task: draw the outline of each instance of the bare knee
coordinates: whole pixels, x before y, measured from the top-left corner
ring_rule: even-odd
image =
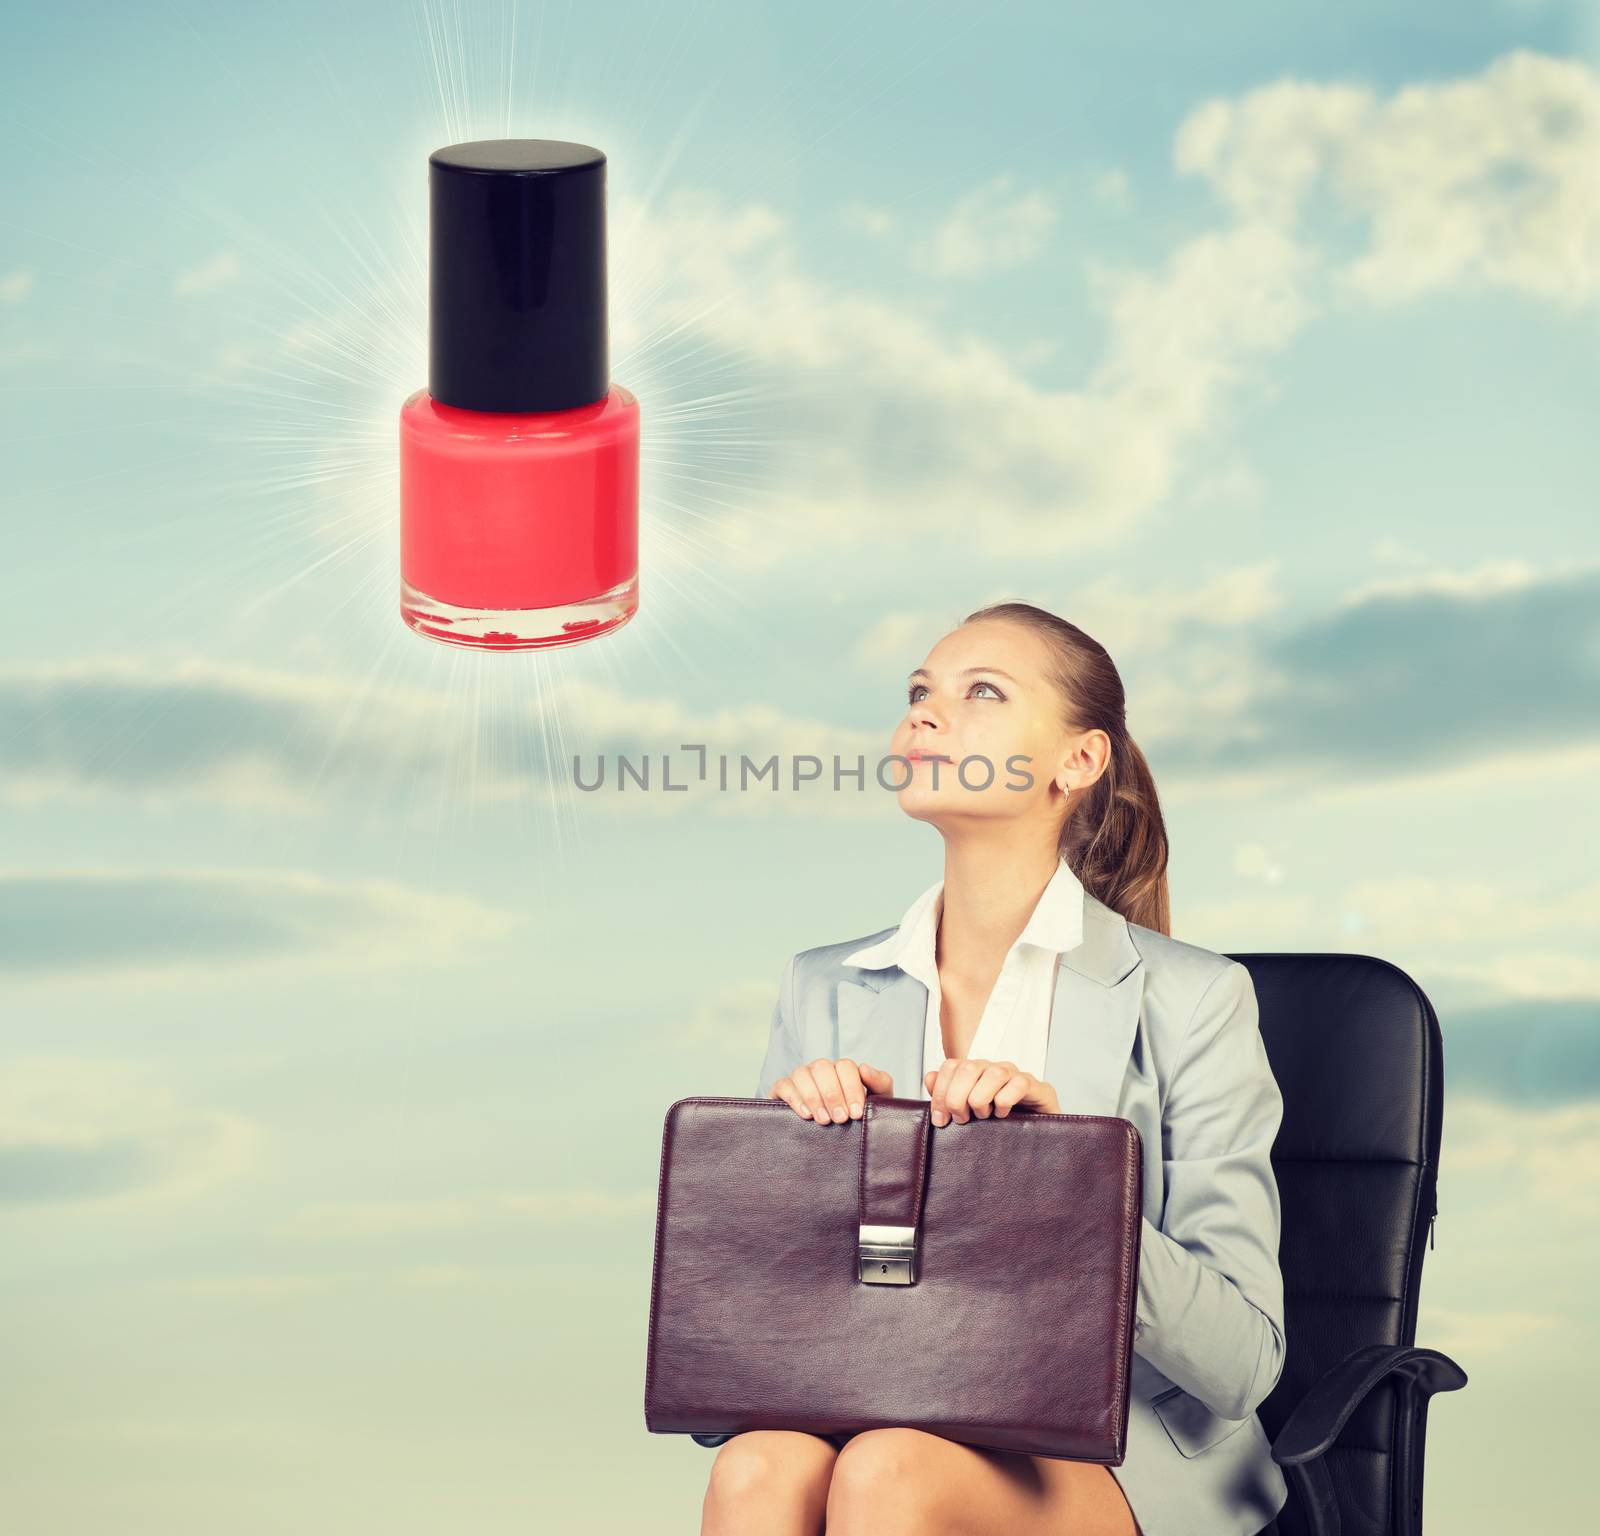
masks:
[[[848,1487],[859,1485],[876,1486],[914,1474],[926,1466],[930,1450],[937,1442],[927,1432],[906,1427],[887,1427],[860,1432],[851,1437],[839,1452],[833,1474],[833,1481]]]
[[[770,1485],[775,1475],[777,1460],[765,1436],[759,1433],[746,1433],[734,1436],[719,1448],[713,1462],[709,1482],[710,1495],[726,1503],[736,1503],[757,1495]]]
[[[822,1438],[798,1431],[751,1431],[735,1435],[719,1449],[712,1466],[703,1512],[702,1536],[742,1536],[749,1532],[808,1533],[820,1531],[831,1468],[838,1451]]]
[[[870,1531],[886,1536],[897,1530],[926,1530],[929,1508],[931,1450],[936,1439],[926,1432],[904,1427],[888,1427],[856,1433],[839,1452],[830,1479],[827,1508],[829,1530]]]

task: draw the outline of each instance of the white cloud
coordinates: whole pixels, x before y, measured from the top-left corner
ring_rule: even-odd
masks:
[[[749,1060],[753,1048],[759,1056],[764,1046],[774,1005],[777,999],[779,980],[775,974],[771,979],[731,982],[718,989],[710,998],[696,1006],[686,1023],[674,1033],[674,1043],[684,1050],[696,1053],[712,1050],[724,1052],[743,1061]]]
[[[0,300],[12,303],[19,302],[32,290],[35,280],[34,271],[24,269],[13,272],[0,279]]]
[[[1000,588],[969,595],[958,608],[889,608],[856,635],[854,660],[883,673],[883,713],[874,728],[849,727],[756,700],[703,710],[664,693],[627,693],[591,671],[557,677],[485,667],[471,690],[390,686],[331,675],[124,656],[0,669],[0,794],[17,803],[123,796],[163,811],[192,798],[303,811],[355,798],[367,806],[436,783],[461,800],[502,801],[556,790],[578,805],[624,814],[673,815],[710,796],[719,814],[762,814],[799,808],[847,817],[893,810],[882,794],[839,794],[788,782],[803,758],[880,761],[899,713],[900,681],[931,644],[991,600],[1033,601],[1068,618],[1106,646],[1125,671],[1134,738],[1162,752],[1164,789],[1261,791],[1290,781],[1335,803],[1372,792],[1425,794],[1447,780],[1502,772],[1527,743],[1482,729],[1483,673],[1513,667],[1512,641],[1536,661],[1542,691],[1520,723],[1540,740],[1538,763],[1512,765],[1552,781],[1592,769],[1597,753],[1584,657],[1594,574],[1565,567],[1535,573],[1519,562],[1430,571],[1367,588],[1297,621],[1276,640],[1268,630],[1287,608],[1277,559],[1265,558],[1234,565],[1198,566],[1177,580],[1129,580],[1108,571],[1059,591]],[[616,792],[617,759],[650,763],[660,789],[662,756],[670,757],[673,792]],[[1390,747],[1383,772],[1337,773],[1355,742],[1381,725]],[[757,767],[776,755],[789,793],[736,792],[745,756]],[[1373,659],[1399,644],[1410,666],[1372,683]]]
[[[526,1295],[538,1282],[539,1270],[527,1266],[509,1265],[492,1266],[444,1263],[289,1272],[240,1272],[170,1278],[152,1282],[153,1290],[197,1300],[244,1301],[254,1304],[295,1300],[339,1292],[369,1297],[382,1285],[408,1291],[509,1289]],[[648,1209],[654,1208],[654,1191],[650,1191]]]
[[[183,271],[175,276],[173,286],[174,295],[187,296],[211,291],[236,279],[240,275],[241,267],[237,257],[231,253],[222,253],[211,261],[201,266]]]
[[[441,1263],[406,1267],[394,1272],[393,1282],[402,1289],[433,1291],[463,1291],[504,1290],[527,1296],[540,1277],[540,1271],[534,1268],[507,1265],[496,1266]]]
[[[1248,842],[1235,847],[1233,865],[1235,872],[1243,878],[1269,886],[1280,886],[1285,878],[1285,870],[1279,853],[1258,842]]]
[[[1221,949],[1235,945],[1239,934],[1250,934],[1253,946],[1270,942],[1286,949],[1325,949],[1331,932],[1360,938],[1358,947],[1371,952],[1408,955],[1407,969],[1422,976],[1443,1014],[1457,1005],[1478,1008],[1495,1003],[1590,1000],[1600,996],[1600,966],[1588,952],[1588,936],[1600,929],[1600,884],[1551,889],[1546,883],[1526,886],[1510,881],[1403,876],[1353,882],[1325,896],[1300,888],[1287,875],[1282,846],[1247,843],[1234,849],[1234,873],[1267,888],[1259,895],[1207,901],[1186,908],[1182,930]],[[1368,786],[1369,797],[1387,792],[1380,787]]]
[[[1451,1095],[1441,1158],[1441,1209],[1446,1205],[1444,1179],[1457,1187],[1472,1186],[1480,1196],[1488,1196],[1491,1183],[1511,1201],[1551,1206],[1561,1222],[1591,1221],[1600,1216],[1600,1102],[1588,1101],[1551,1108],[1519,1108],[1475,1095]]]
[[[502,905],[386,880],[331,880],[305,873],[278,870],[85,868],[68,870],[0,870],[0,970],[12,985],[105,985],[120,989],[129,982],[179,982],[208,977],[230,983],[276,970],[452,961],[464,952],[476,953],[511,930],[520,918]]]
[[[1423,554],[1400,538],[1387,534],[1375,539],[1371,546],[1371,556],[1376,561],[1388,564],[1403,564],[1416,565],[1424,563],[1426,558]]]
[[[42,1055],[8,1058],[0,1066],[0,1168],[6,1203],[10,1208],[163,1201],[195,1196],[242,1174],[253,1163],[259,1134],[253,1124],[238,1115],[186,1105],[148,1066],[137,1062]]]
[[[832,275],[783,210],[684,187],[644,200],[621,184],[614,195],[613,374],[649,400],[641,494],[673,514],[674,526],[645,531],[645,553],[661,569],[703,561],[759,572],[806,552],[888,541],[909,552],[958,540],[974,560],[1116,550],[1139,522],[1183,491],[1176,514],[1260,495],[1250,467],[1227,437],[1236,400],[1271,384],[1269,365],[1326,305],[1330,270],[1370,300],[1486,277],[1554,295],[1588,291],[1597,200],[1583,191],[1594,75],[1580,65],[1522,53],[1461,82],[1410,87],[1385,99],[1364,86],[1283,81],[1197,108],[1174,135],[1175,169],[1210,181],[1225,213],[1143,269],[1085,257],[1091,300],[1103,313],[1103,346],[1076,377],[1040,379],[1058,339],[1049,330],[1001,347],[919,290],[866,291]],[[302,316],[283,366],[304,374],[311,485],[351,506],[327,525],[347,541],[351,525],[380,531],[391,512],[391,456],[381,418],[358,453],[328,454],[318,391],[347,391],[352,368],[388,390],[421,376],[422,331],[393,325],[392,315],[426,313],[419,277],[389,272],[363,296],[366,314]],[[857,201],[838,215],[861,230],[925,248],[940,272],[981,271],[1039,256],[1055,212],[1049,196],[1000,177],[964,197],[936,237],[911,241],[903,213]],[[1336,265],[1330,234],[1301,215],[1319,185],[1344,215],[1353,207],[1373,233],[1364,250]],[[1098,195],[1115,200],[1125,185],[1110,171]],[[1465,122],[1478,128],[1453,150]]]
[[[453,797],[499,802],[557,787],[570,803],[624,814],[673,815],[707,795],[721,797],[720,815],[819,807],[843,817],[880,813],[887,798],[869,788],[874,763],[888,748],[892,714],[878,732],[852,729],[759,702],[709,710],[693,710],[670,696],[629,694],[591,675],[565,675],[531,692],[527,673],[488,669],[473,691],[384,686],[349,678],[219,664],[196,658],[168,662],[118,656],[0,670],[0,797],[27,806],[58,798],[89,802],[119,795],[163,813],[192,798],[301,814],[352,798],[368,805],[442,782]],[[860,795],[787,790],[794,760],[807,756],[867,760],[868,790]],[[675,785],[694,777],[688,792],[616,792],[616,759],[651,760],[653,786],[661,785],[661,755],[670,754]],[[776,754],[786,792],[735,793],[744,754],[758,766]],[[606,791],[579,791],[572,775],[575,756],[585,785],[595,780],[597,755],[605,761]],[[700,757],[684,745],[704,746],[708,776],[699,779]],[[728,757],[729,791],[722,789],[723,755]]]
[[[882,614],[861,633],[853,649],[859,662],[910,671],[939,637],[960,625],[967,613],[1002,600],[1032,601],[1082,628],[1118,658],[1146,655],[1165,658],[1178,635],[1192,630],[1243,631],[1280,611],[1285,603],[1278,584],[1279,561],[1269,558],[1195,573],[1194,579],[1179,583],[1125,578],[1108,570],[1058,593],[1033,593],[1022,587],[991,591],[948,612],[899,609]]]
[[[8,366],[35,361],[51,361],[60,359],[63,355],[62,349],[54,344],[35,342],[20,342],[15,344],[0,347],[0,366]]]
[[[914,249],[918,261],[934,273],[945,276],[967,276],[1019,266],[1038,256],[1057,218],[1053,201],[1045,192],[1014,189],[1012,175],[1005,172],[964,196],[936,227],[928,241],[918,243]]]
[[[1190,902],[1174,901],[1173,930],[1191,942],[1223,952],[1272,946],[1285,949],[1319,949],[1327,947],[1327,924],[1322,904],[1312,892],[1261,880],[1266,889],[1250,896]],[[1248,869],[1240,872],[1251,879]]]
[[[1452,985],[1472,984],[1481,995],[1530,1000],[1591,1000],[1600,996],[1600,961],[1582,947],[1589,940],[1579,936],[1571,949],[1559,949],[1552,946],[1533,946],[1490,955],[1483,960],[1454,963],[1447,968]]]
[[[1516,49],[1471,78],[1408,85],[1384,99],[1367,87],[1284,80],[1231,100],[1211,100],[1186,118],[1174,141],[1174,164],[1180,173],[1206,178],[1238,217],[1290,229],[1321,185],[1339,208],[1368,220],[1371,239],[1339,274],[1349,291],[1373,302],[1397,302],[1465,282],[1494,284],[1567,304],[1590,300],[1600,291],[1600,78],[1584,63]]]
[[[1425,943],[1470,945],[1481,956],[1486,942],[1502,946],[1524,939],[1545,938],[1569,929],[1575,937],[1600,931],[1600,882],[1573,889],[1519,889],[1505,878],[1449,881],[1422,876],[1398,876],[1381,880],[1359,882],[1346,890],[1344,904],[1361,915],[1364,926],[1380,929],[1391,942],[1409,947]],[[1496,963],[1521,968],[1513,955],[1501,955]],[[1546,963],[1550,957],[1543,954],[1537,963]]]
[[[343,1239],[352,1237],[401,1236],[451,1230],[511,1230],[536,1225],[629,1221],[654,1208],[655,1191],[648,1188],[618,1191],[582,1188],[477,1192],[417,1200],[321,1201],[302,1208],[279,1228],[284,1235],[299,1239]]]
[[[908,673],[920,662],[923,653],[940,637],[960,624],[965,613],[938,615],[930,611],[897,610],[882,614],[859,635],[854,648],[856,659],[866,664],[898,667],[904,662],[904,671]]]
[[[159,658],[114,654],[0,669],[0,798],[24,807],[57,798],[88,801],[123,795],[157,812],[194,797],[248,809],[302,812],[320,807],[331,792],[353,792],[371,800],[440,776],[464,776],[463,791],[492,796],[526,784],[527,768],[516,749],[502,759],[476,742],[479,710],[509,715],[514,697],[531,719],[540,712],[541,700],[528,704],[521,681],[491,680],[471,697],[408,686],[372,685],[352,677],[216,662],[203,657]]]
[[[1013,174],[1002,172],[964,195],[929,227],[907,232],[904,220],[888,209],[854,200],[841,207],[840,216],[845,225],[880,241],[894,236],[902,242],[905,261],[920,270],[941,277],[966,277],[1012,268],[1037,258],[1058,218],[1054,199],[1042,190],[1017,188]]]
[[[895,216],[886,209],[869,205],[857,199],[845,204],[840,211],[840,217],[847,227],[857,229],[876,239],[881,239],[889,235],[896,226]]]
[[[1437,1349],[1460,1361],[1471,1361],[1489,1353],[1510,1353],[1520,1350],[1529,1339],[1566,1324],[1568,1320],[1563,1314],[1515,1309],[1490,1309],[1450,1308],[1431,1306],[1424,1301],[1419,1308],[1418,1339],[1426,1341],[1426,1347]]]
[[[1132,204],[1131,181],[1124,170],[1114,167],[1101,172],[1092,183],[1091,194],[1098,203],[1118,211],[1126,211]]]
[[[1169,461],[1179,443],[1213,425],[1218,404],[1252,358],[1283,350],[1312,313],[1306,287],[1314,263],[1311,251],[1266,223],[1244,223],[1195,237],[1178,248],[1158,275],[1094,268],[1093,278],[1109,302],[1111,332],[1108,353],[1091,381],[1091,392],[1131,420],[1147,419],[1160,423],[1160,439]],[[1165,490],[1172,466],[1168,462],[1161,486]]]
[[[1155,657],[1169,652],[1184,632],[1207,629],[1222,634],[1247,630],[1282,611],[1286,601],[1279,582],[1280,560],[1270,557],[1235,565],[1194,569],[1186,582],[1167,582],[1130,578],[1106,572],[1073,591],[1070,611],[1065,615],[1112,650],[1113,655],[1142,654]]]
[[[273,1300],[327,1292],[362,1276],[331,1271],[310,1272],[254,1272],[165,1278],[154,1282],[154,1288],[168,1293],[196,1298],[215,1299]]]
[[[1548,575],[1527,562],[1513,559],[1493,559],[1467,570],[1439,568],[1418,573],[1408,577],[1380,578],[1352,589],[1341,598],[1342,606],[1354,606],[1377,596],[1408,597],[1436,593],[1465,598],[1481,598],[1518,590],[1534,585]]]
[[[1241,456],[1234,456],[1220,460],[1214,467],[1200,468],[1186,484],[1183,504],[1188,508],[1206,508],[1218,506],[1229,512],[1262,505],[1265,499],[1265,488],[1257,471]]]
[[[729,552],[752,563],[785,559],[799,537],[848,544],[872,538],[964,537],[981,555],[1037,554],[1074,545],[1105,548],[1172,490],[1184,451],[1219,423],[1221,407],[1255,361],[1286,346],[1310,313],[1304,289],[1314,263],[1310,253],[1278,230],[1254,225],[1209,232],[1182,246],[1154,273],[1096,268],[1094,290],[1108,310],[1106,351],[1083,387],[1042,388],[1022,373],[1010,351],[945,325],[900,298],[842,289],[803,269],[787,219],[762,206],[729,210],[708,196],[686,192],[632,219],[623,287],[649,297],[648,311],[619,316],[618,377],[656,363],[667,336],[726,390],[729,369],[748,371],[748,396],[770,412],[761,429],[771,449],[758,499],[748,493],[728,525]],[[630,338],[642,345],[637,360],[627,356]]]
[[[224,1418],[214,1411],[203,1417],[187,1418],[155,1416],[146,1401],[136,1417],[99,1419],[90,1416],[79,1421],[87,1433],[133,1444],[142,1451],[157,1447],[165,1454],[173,1453],[192,1454],[196,1446],[237,1445],[253,1456],[259,1456],[261,1446],[281,1430],[281,1420],[271,1417],[256,1420],[230,1415]]]

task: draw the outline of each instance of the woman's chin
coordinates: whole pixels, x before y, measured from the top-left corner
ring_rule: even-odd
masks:
[[[947,787],[936,790],[920,782],[914,781],[896,792],[902,811],[915,819],[934,820],[950,813],[953,808],[951,793]]]

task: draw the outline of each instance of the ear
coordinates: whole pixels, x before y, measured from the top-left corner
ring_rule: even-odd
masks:
[[[1065,797],[1069,796],[1073,787],[1071,781],[1076,766],[1069,757],[1063,757],[1058,759],[1054,765],[1051,777],[1052,782],[1058,791]]]

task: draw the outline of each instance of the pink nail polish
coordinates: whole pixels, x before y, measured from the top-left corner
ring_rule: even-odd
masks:
[[[441,148],[430,156],[430,326],[428,387],[408,397],[400,411],[401,614],[412,630],[445,643],[495,651],[577,644],[622,626],[637,610],[639,410],[634,394],[609,380],[604,154],[590,146],[551,139],[478,140]]]

